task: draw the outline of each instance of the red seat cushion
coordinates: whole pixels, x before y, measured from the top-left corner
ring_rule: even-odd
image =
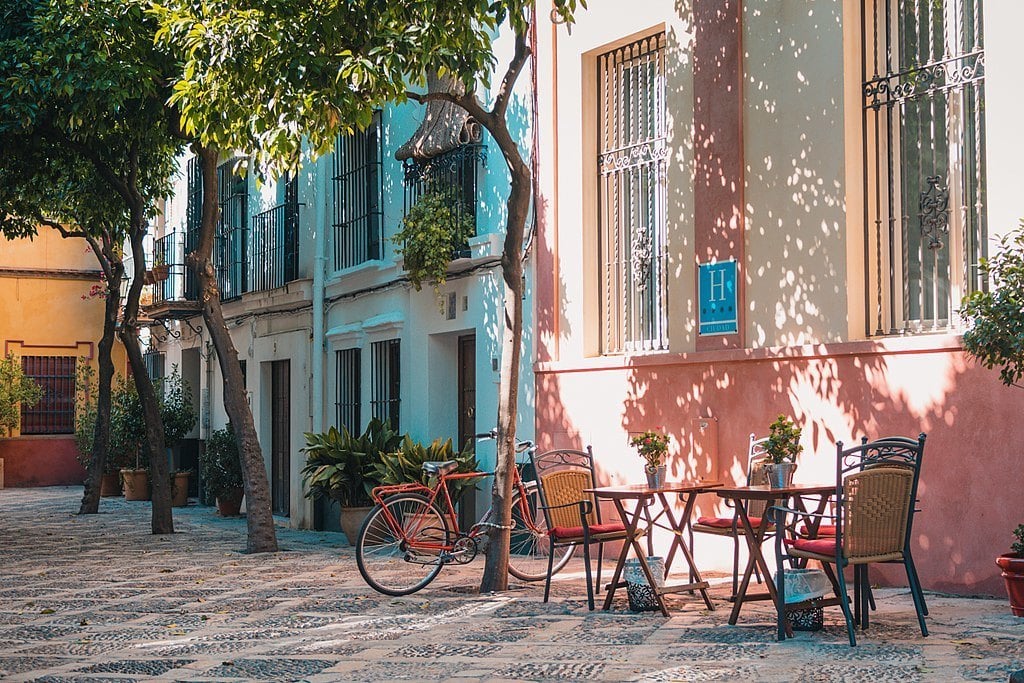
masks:
[[[785,543],[793,549],[799,551],[829,556],[835,556],[836,542],[835,538],[825,538],[823,539],[785,539]]]
[[[698,517],[696,524],[710,527],[726,529],[731,529],[733,524],[733,518],[705,517]],[[752,526],[756,528],[761,524],[761,517],[750,517],[749,520]],[[737,529],[742,531],[742,525],[737,519]]]
[[[817,537],[835,537],[836,533],[836,526],[834,525],[821,524],[818,528]],[[800,528],[800,533],[806,536],[809,532],[808,526],[804,525]]]
[[[556,540],[563,540],[575,538],[582,539],[584,532],[583,526],[578,526],[574,527],[557,527],[550,529],[549,534]],[[589,532],[591,536],[625,532],[625,526],[620,522],[609,523],[590,525]]]

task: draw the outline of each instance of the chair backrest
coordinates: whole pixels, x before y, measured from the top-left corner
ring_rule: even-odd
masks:
[[[588,524],[601,524],[600,506],[595,501],[593,494],[585,493],[585,489],[594,487],[596,479],[594,468],[592,448],[588,445],[585,451],[569,449],[558,449],[531,456],[539,487],[541,502],[545,508],[545,518],[549,528],[566,527],[577,527],[581,524],[579,508],[571,505],[554,509],[546,508],[585,501],[591,502],[591,510],[587,517]]]
[[[864,439],[855,447],[844,449],[842,442],[837,442],[836,479],[836,497],[841,513],[837,521],[837,533],[842,539],[844,553],[847,557],[865,559],[909,550],[922,459],[926,436],[923,432],[917,439],[906,437],[888,437],[871,441]]]
[[[914,473],[905,466],[886,467],[876,466],[869,469],[855,471],[847,476],[843,482],[842,514],[840,518],[843,555],[850,560],[868,561],[873,559],[879,561],[900,556],[905,549],[912,508],[912,489]]]
[[[748,449],[747,476],[746,485],[761,485],[765,483],[765,466],[766,448],[768,437],[757,438],[754,433],[749,434]],[[760,501],[752,500],[747,502],[747,512],[750,517],[762,517],[768,501]]]

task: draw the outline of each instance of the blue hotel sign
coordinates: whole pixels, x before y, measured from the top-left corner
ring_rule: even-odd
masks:
[[[715,335],[736,333],[738,330],[737,291],[736,283],[737,277],[736,261],[698,264],[698,318],[700,335]]]

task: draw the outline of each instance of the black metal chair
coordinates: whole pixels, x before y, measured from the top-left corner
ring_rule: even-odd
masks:
[[[734,547],[733,558],[732,595],[736,595],[738,587],[738,572],[740,540],[745,534],[743,527],[738,524],[738,515],[734,512],[730,517],[701,516],[690,527],[690,548],[694,547],[694,533],[699,533],[732,538]],[[765,448],[769,437],[757,438],[752,432],[749,436],[747,458],[746,485],[758,485],[764,483]],[[764,501],[749,501],[747,511],[752,524],[756,528],[760,523],[766,505]],[[755,570],[755,577],[759,584],[761,580],[760,573]],[[765,538],[769,538],[773,532],[769,532]]]
[[[784,539],[781,534],[775,538],[777,567],[783,567],[784,560],[816,560],[822,563],[844,614],[851,646],[856,646],[855,624],[868,628],[868,590],[867,567],[874,563],[901,562],[905,568],[922,635],[927,636],[924,599],[910,550],[912,527],[925,435],[921,434],[916,441],[902,436],[870,441],[844,451],[842,442],[837,443],[835,514],[826,516],[835,521],[835,535],[831,537]],[[778,583],[778,626],[780,639],[785,638],[785,582],[780,571]],[[854,609],[852,612],[843,570],[848,566],[854,567]],[[775,506],[769,510],[777,525],[784,525],[786,514],[802,514],[790,508]]]
[[[595,586],[600,587],[603,545],[608,542],[625,540],[627,528],[619,521],[603,522],[601,510],[593,495],[585,491],[595,487],[596,483],[592,449],[589,445],[585,450],[558,449],[531,456],[535,471],[540,494],[541,506],[547,525],[550,546],[548,571],[545,582],[544,601],[549,599],[553,561],[557,548],[578,545],[583,545],[589,609],[595,610],[594,594]],[[598,545],[596,582],[592,580],[590,548],[593,543]]]

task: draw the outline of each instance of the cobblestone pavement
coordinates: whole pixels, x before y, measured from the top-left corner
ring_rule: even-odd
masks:
[[[448,568],[425,591],[402,599],[378,595],[362,582],[343,535],[278,529],[282,553],[244,555],[245,520],[219,518],[213,508],[194,506],[175,510],[176,535],[156,537],[149,534],[149,504],[104,498],[99,516],[76,517],[81,488],[0,490],[0,679],[53,681],[201,680],[350,681],[413,680],[501,681],[514,680],[705,681],[728,680],[793,681],[1007,681],[1010,672],[1024,667],[1024,621],[1011,616],[1004,600],[963,599],[928,594],[930,638],[921,638],[906,590],[878,590],[879,610],[857,648],[849,648],[839,609],[826,608],[825,629],[782,643],[774,642],[773,616],[768,603],[756,603],[742,613],[739,626],[728,626],[724,581],[716,588],[714,613],[692,596],[673,598],[674,617],[629,612],[624,595],[611,612],[587,611],[579,564],[570,566],[549,604],[542,603],[542,586],[515,582],[507,593],[481,596],[476,590],[483,562]]]

